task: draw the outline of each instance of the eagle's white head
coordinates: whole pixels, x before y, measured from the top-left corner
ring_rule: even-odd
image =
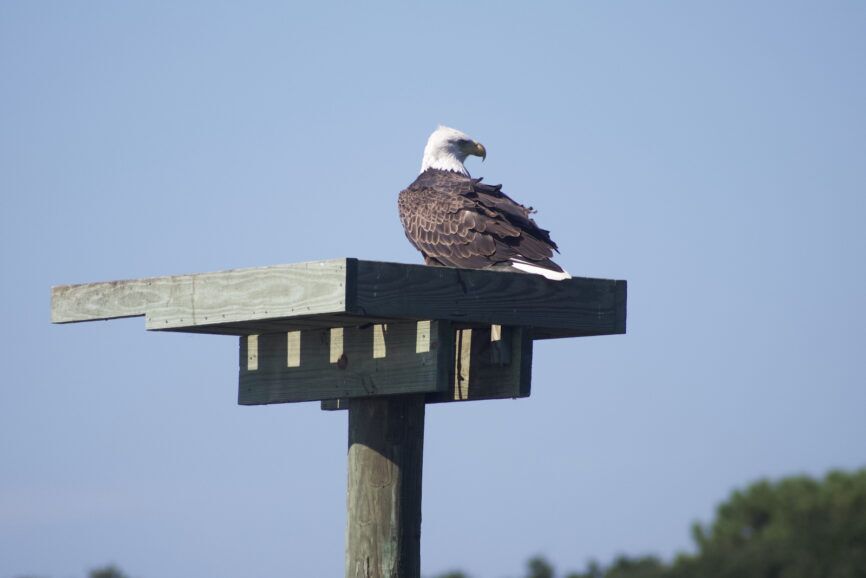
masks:
[[[424,150],[421,170],[422,174],[427,169],[436,169],[452,171],[468,176],[470,175],[463,164],[468,155],[481,156],[483,161],[486,157],[486,150],[482,145],[461,131],[440,125],[430,136]]]

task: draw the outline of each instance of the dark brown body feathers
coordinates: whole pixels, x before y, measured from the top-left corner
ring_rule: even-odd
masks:
[[[535,211],[516,202],[500,191],[502,185],[487,185],[476,179],[451,171],[427,169],[399,195],[398,204],[400,216],[407,238],[423,254],[428,265],[440,265],[467,268],[486,268],[508,264],[514,258],[559,273],[563,269],[550,260],[557,248],[547,230],[541,229],[529,215]]]

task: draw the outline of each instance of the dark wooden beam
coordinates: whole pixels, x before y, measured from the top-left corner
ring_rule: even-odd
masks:
[[[447,387],[437,392],[427,393],[426,398],[427,403],[432,403],[521,398],[530,396],[531,387],[532,350],[533,344],[527,329],[516,327],[498,327],[485,326],[456,330],[452,339],[454,355],[449,361]],[[323,410],[348,409],[349,399],[323,399],[321,406]]]
[[[454,339],[455,347],[455,356],[449,372],[448,390],[426,394],[428,403],[516,398],[529,397],[531,389],[532,341],[528,330],[518,327],[486,326],[456,331]]]
[[[575,336],[625,333],[626,282],[578,277],[562,281],[552,281],[537,275],[495,271],[473,270],[365,261],[357,261],[356,295],[348,300],[351,311],[364,315],[403,318],[443,319],[470,324],[493,324],[532,327],[536,338],[551,336]]]
[[[317,329],[246,336],[240,338],[239,401],[240,405],[254,405],[395,394],[443,392],[448,388],[453,334],[448,321],[406,321],[343,328]]]

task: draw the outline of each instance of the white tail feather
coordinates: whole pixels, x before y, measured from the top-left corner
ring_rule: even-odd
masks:
[[[528,273],[541,275],[548,279],[555,280],[564,280],[572,278],[568,272],[559,272],[548,269],[521,261],[515,260],[511,260],[512,267]]]

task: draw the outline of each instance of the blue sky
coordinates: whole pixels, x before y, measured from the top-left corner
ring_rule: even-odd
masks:
[[[866,113],[866,5],[855,1],[474,3],[8,2],[0,3],[0,312],[4,321],[0,403],[0,578],[24,575],[71,578],[112,560],[136,577],[340,576],[343,561],[346,415],[321,412],[315,404],[237,407],[235,338],[146,333],[141,319],[68,326],[49,325],[49,289],[52,285],[349,257],[419,263],[396,218],[396,194],[416,176],[426,135],[440,122],[462,129],[487,146],[487,162],[469,161],[469,170],[539,210],[537,218],[562,248],[561,262],[572,274],[629,280],[628,335],[537,343],[531,399],[442,405],[427,409],[422,564],[426,576],[459,566],[478,578],[515,577],[527,556],[541,552],[565,570],[621,552],[669,555],[690,547],[689,525],[708,518],[730,491],[755,479],[866,466],[866,266]]]

